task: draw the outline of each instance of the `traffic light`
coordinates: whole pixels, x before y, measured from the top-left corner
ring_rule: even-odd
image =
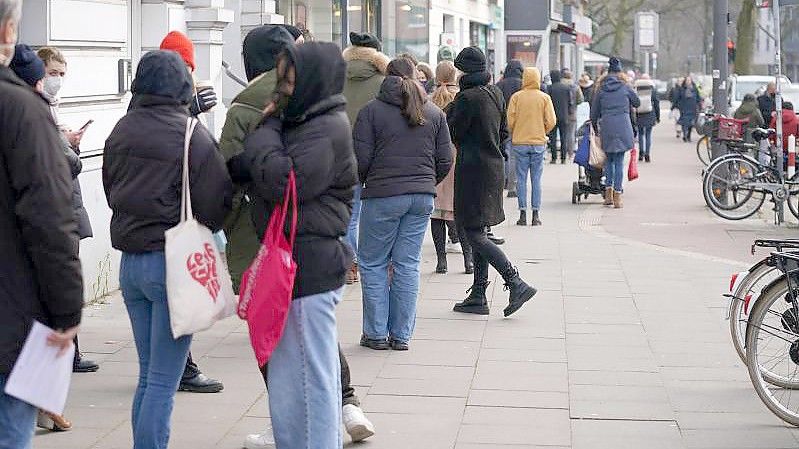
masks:
[[[735,60],[736,50],[735,44],[732,40],[728,40],[727,42],[728,58],[728,63],[730,64],[734,64]]]

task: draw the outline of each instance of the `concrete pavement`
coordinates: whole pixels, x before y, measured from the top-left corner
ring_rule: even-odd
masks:
[[[492,315],[486,318],[453,314],[452,302],[463,298],[471,277],[462,274],[460,255],[449,256],[451,275],[434,275],[435,259],[431,242],[425,244],[416,332],[409,352],[376,352],[357,346],[361,325],[360,288],[349,288],[338,312],[340,337],[364,409],[377,426],[377,435],[359,446],[378,449],[667,448],[795,448],[799,443],[799,432],[775,419],[755,397],[746,370],[731,346],[721,298],[731,273],[748,261],[745,252],[753,235],[783,234],[761,219],[742,223],[721,222],[704,209],[697,179],[699,167],[692,149],[675,141],[665,125],[656,132],[655,163],[641,166],[641,178],[628,186],[623,211],[600,207],[598,196],[578,206],[570,204],[571,184],[576,175],[576,166],[546,165],[544,177],[543,228],[517,227],[514,200],[506,200],[507,222],[494,230],[508,239],[505,249],[522,274],[540,288],[537,297],[509,320],[501,318],[507,295],[496,272],[489,290]],[[248,344],[246,327],[234,317],[195,337],[193,352],[204,372],[225,382],[225,392],[209,395],[178,393],[170,447],[178,449],[239,448],[245,436],[268,425],[265,391]],[[37,435],[34,448],[131,448],[129,409],[137,374],[136,356],[124,307],[115,296],[108,303],[88,308],[80,340],[87,356],[102,362],[99,373],[74,375],[67,413],[77,427],[70,433]]]

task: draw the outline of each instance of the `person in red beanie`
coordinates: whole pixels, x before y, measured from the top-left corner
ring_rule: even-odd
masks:
[[[224,386],[222,382],[208,377],[202,373],[198,366],[193,360],[191,351],[188,356],[184,372],[179,385],[179,391],[202,393],[217,393],[223,390]],[[194,46],[191,40],[184,34],[178,31],[170,31],[160,44],[160,50],[169,50],[178,53],[187,66],[192,77],[195,70]],[[204,87],[199,93],[195,84],[194,94],[189,107],[190,113],[195,117],[213,108],[217,103],[217,97],[212,87]]]
[[[193,74],[196,68],[194,54],[194,46],[191,40],[184,34],[178,31],[170,31],[160,44],[160,50],[169,50],[177,52],[186,64],[193,78]],[[195,94],[191,102],[189,107],[191,114],[195,117],[212,109],[217,103],[217,95],[211,86],[204,86],[198,89],[195,82]]]

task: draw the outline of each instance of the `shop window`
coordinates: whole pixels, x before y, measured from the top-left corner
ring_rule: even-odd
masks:
[[[379,0],[349,0],[347,8],[348,12],[348,27],[349,31],[353,31],[361,33],[369,33],[379,37],[381,35],[380,28],[380,4]]]
[[[341,0],[278,0],[278,13],[284,16],[286,23],[294,25],[303,30],[308,30],[316,40],[342,43],[342,19]]]
[[[421,61],[429,61],[429,7],[428,0],[383,0],[381,9],[382,15],[382,28],[384,51],[390,55],[394,55],[405,52],[413,54]]]

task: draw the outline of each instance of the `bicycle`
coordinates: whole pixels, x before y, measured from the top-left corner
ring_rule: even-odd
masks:
[[[752,384],[760,398],[769,409],[782,420],[795,426],[799,426],[799,402],[792,395],[799,385],[799,287],[797,283],[799,271],[799,254],[780,252],[776,252],[771,255],[776,266],[782,274],[765,288],[753,306],[746,327],[746,362]]]
[[[729,321],[731,337],[735,349],[742,361],[746,361],[745,331],[748,320],[749,312],[752,308],[752,298],[756,300],[763,288],[767,286],[781,275],[773,256],[769,256],[759,261],[746,271],[732,274],[730,281],[730,294],[724,295],[729,301],[725,318]],[[756,239],[751,248],[751,254],[755,254],[756,248],[772,248],[779,252],[783,252],[787,250],[799,250],[799,239]]]
[[[703,181],[703,196],[708,206],[716,215],[729,220],[741,220],[749,217],[756,213],[765,201],[767,195],[771,195],[773,203],[787,201],[789,210],[795,217],[799,218],[799,176],[795,175],[790,179],[785,179],[773,164],[762,163],[746,153],[759,148],[759,143],[774,134],[774,130],[757,128],[751,133],[757,143],[753,144],[738,142],[729,147],[731,152],[714,160],[706,170]],[[773,145],[768,144],[768,155],[777,153]]]

